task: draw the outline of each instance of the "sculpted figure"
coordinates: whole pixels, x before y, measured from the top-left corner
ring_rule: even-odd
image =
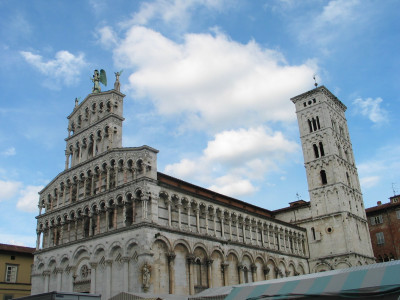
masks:
[[[99,93],[101,92],[101,88],[99,83],[101,83],[106,86],[107,84],[106,72],[102,69],[101,68],[100,72],[97,70],[94,71],[94,74],[92,79],[91,79],[94,84],[92,91],[92,93]]]
[[[124,70],[122,70],[118,72],[114,72],[115,76],[116,76],[116,80],[114,84],[114,90],[120,91],[120,83],[119,78],[123,71]]]
[[[143,275],[142,281],[144,290],[147,291],[150,285],[151,270],[151,266],[148,265],[146,261],[142,269],[142,277]]]

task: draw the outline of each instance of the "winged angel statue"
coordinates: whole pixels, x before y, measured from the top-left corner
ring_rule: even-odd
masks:
[[[94,71],[94,74],[92,79],[91,79],[94,84],[92,91],[92,93],[99,93],[101,92],[101,88],[99,83],[101,83],[106,86],[107,86],[107,79],[105,70],[101,69],[100,72],[97,70]]]

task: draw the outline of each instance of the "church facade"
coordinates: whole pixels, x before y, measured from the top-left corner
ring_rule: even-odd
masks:
[[[123,100],[118,77],[113,90],[101,92],[99,86],[80,103],[76,100],[74,110],[68,117],[68,135],[66,139],[65,170],[58,174],[39,194],[39,214],[37,218],[37,242],[32,275],[32,294],[54,291],[99,293],[106,300],[120,292],[147,292],[155,294],[194,294],[208,288],[272,279],[373,262],[372,253],[356,168],[352,159],[351,140],[340,137],[333,132],[334,124],[327,121],[331,113],[335,113],[337,125],[348,135],[344,111],[332,109],[333,105],[344,105],[325,88],[321,87],[292,99],[297,109],[311,201],[302,203],[276,211],[267,210],[233,198],[222,195],[156,171],[158,150],[148,146],[134,147],[122,147]],[[334,147],[338,142],[343,147],[341,161]],[[319,154],[318,160],[312,159],[317,149]],[[307,106],[315,97],[317,104]],[[339,174],[338,167],[348,175]],[[339,247],[331,247],[334,240]],[[324,236],[329,227],[332,232]],[[313,132],[304,134],[310,127]],[[320,113],[316,120],[314,112]]]

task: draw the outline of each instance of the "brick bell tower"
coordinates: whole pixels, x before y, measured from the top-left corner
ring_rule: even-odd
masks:
[[[291,101],[295,104],[307,178],[310,198],[309,206],[298,211],[295,223],[307,228],[310,244],[310,269],[315,272],[372,263],[374,262],[372,249],[361,189],[345,114],[346,106],[323,85],[312,90],[292,98]]]

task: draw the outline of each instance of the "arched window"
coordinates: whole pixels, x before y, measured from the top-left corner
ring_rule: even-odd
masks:
[[[311,229],[313,240],[315,240],[316,239],[315,230],[313,226]]]
[[[308,122],[310,133],[313,131],[312,128],[312,124],[309,118],[308,121]]]
[[[326,172],[325,170],[321,170],[320,173],[321,181],[323,185],[327,184],[327,179]]]
[[[312,118],[313,130],[316,131],[317,129],[317,123],[315,118]]]
[[[317,127],[319,130],[321,127],[320,126],[319,117],[317,115],[316,119]]]
[[[316,144],[313,144],[313,147],[315,158],[319,158],[319,153],[318,148]]]
[[[319,149],[322,157],[323,155],[324,157],[324,150],[322,142],[319,142]]]

